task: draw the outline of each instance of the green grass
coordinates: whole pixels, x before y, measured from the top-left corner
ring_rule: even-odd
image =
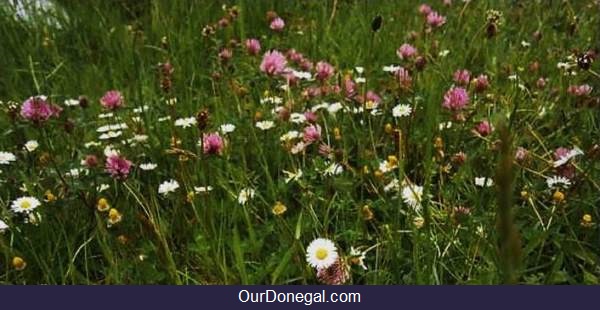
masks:
[[[448,18],[446,25],[428,32],[418,11],[419,1],[228,1],[239,10],[239,17],[213,35],[203,37],[201,29],[226,15],[221,4],[210,1],[110,1],[83,4],[57,0],[55,13],[31,12],[29,18],[16,18],[10,5],[0,5],[0,150],[15,154],[18,160],[0,167],[0,218],[11,227],[0,235],[0,283],[21,284],[238,284],[317,284],[316,271],[307,264],[305,251],[313,238],[330,238],[348,265],[352,284],[597,284],[599,273],[600,163],[599,60],[588,70],[575,69],[577,76],[565,76],[556,66],[572,55],[600,48],[599,8],[595,1],[456,1],[450,8],[431,0],[432,7]],[[304,126],[280,120],[271,111],[276,105],[259,103],[266,95],[277,96],[296,113],[324,102],[340,102],[348,108],[361,106],[338,93],[307,100],[301,90],[318,82],[304,82],[288,91],[280,90],[281,79],[269,78],[258,69],[263,53],[269,49],[284,51],[294,48],[313,61],[326,60],[337,69],[329,84],[339,84],[348,73],[357,78],[356,66],[365,67],[366,84],[358,84],[359,94],[372,89],[382,97],[381,114],[318,111],[318,123],[323,129],[322,141],[334,149],[331,161],[319,155],[317,143],[301,154],[291,154],[279,140],[290,129],[302,132]],[[438,125],[452,120],[452,114],[441,107],[444,94],[453,84],[452,75],[459,68],[490,76],[490,87],[482,93],[471,92],[465,120],[442,130]],[[567,164],[577,171],[559,203],[545,181],[556,172],[552,165],[554,149],[576,146],[586,152]],[[19,107],[29,96],[44,94],[65,110],[57,117],[38,126],[19,117]],[[136,165],[151,161],[159,166],[151,172],[134,167],[126,180],[114,180],[104,170],[104,145],[113,144]],[[227,122],[235,125],[222,155],[206,155],[197,144],[203,133],[216,131]],[[424,187],[421,211],[410,208],[397,192],[383,190],[394,179]],[[23,216],[10,211],[13,200],[30,195],[42,201],[39,224],[25,223]],[[110,88],[121,91],[127,103],[110,118],[100,118],[99,98]],[[405,41],[414,45],[428,62],[421,72],[396,56],[396,49]],[[397,63],[411,69],[412,89],[402,90],[383,66]],[[175,118],[192,117],[205,109],[210,115],[205,129],[173,127]],[[97,127],[122,122],[129,124],[121,137],[99,141]],[[107,228],[107,215],[95,207],[101,197],[122,214],[122,221]],[[494,9],[504,14],[495,37],[486,36],[486,11]],[[171,91],[162,91],[158,64],[168,61],[174,66]],[[77,177],[67,176],[89,154],[97,155],[100,165]],[[283,33],[270,31],[265,12],[274,11],[287,22]],[[249,56],[242,45],[246,38],[258,38],[263,46],[259,56]],[[380,176],[375,171],[390,154],[398,157],[398,168]],[[567,93],[568,86],[582,84],[594,87],[589,97],[577,98]],[[166,196],[157,194],[159,184],[170,179],[178,180],[180,188]],[[367,249],[364,270],[350,260],[350,248]],[[393,118],[391,109],[399,103],[410,104],[414,112],[409,117]],[[82,95],[89,97],[89,108],[65,107],[62,101]],[[486,118],[496,129],[485,138],[471,130]],[[257,190],[245,206],[238,203],[238,193],[245,187]],[[322,172],[333,161],[344,167],[342,175],[324,176]],[[513,161],[517,146],[529,150],[529,161]],[[475,177],[495,178],[496,187],[477,187]],[[227,45],[233,49],[233,59],[220,62],[218,52]],[[275,121],[275,127],[264,132],[254,125],[258,119]],[[301,179],[286,183],[286,171],[303,170]],[[374,34],[370,24],[377,14],[383,17],[383,27]],[[146,143],[122,143],[136,134],[148,135]],[[36,139],[40,146],[33,152],[23,151],[24,143]],[[189,195],[196,186],[213,186],[210,193]],[[282,215],[274,215],[271,208],[279,201],[288,208]],[[14,269],[13,257],[20,257],[28,263],[24,270]],[[451,157],[461,151],[467,154],[466,162],[459,166]],[[535,87],[540,76],[548,79],[545,88]],[[56,196],[56,201],[44,201],[46,190]],[[148,111],[138,115],[133,109],[149,106]],[[174,106],[165,104],[170,97],[178,100]],[[101,142],[99,146],[84,147],[90,141]],[[468,208],[469,214],[458,214],[459,207]],[[532,62],[539,62],[539,69],[531,70]],[[593,222],[582,223],[586,213]],[[100,184],[111,186],[99,193]],[[538,41],[533,35],[538,30],[542,35]],[[172,121],[158,121],[169,115]]]

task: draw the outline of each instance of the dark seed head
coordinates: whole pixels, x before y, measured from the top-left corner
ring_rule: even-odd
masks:
[[[372,21],[371,26],[373,32],[375,32],[379,31],[382,25],[383,19],[381,15],[377,15]]]

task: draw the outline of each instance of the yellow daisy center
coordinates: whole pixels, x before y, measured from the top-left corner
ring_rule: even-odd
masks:
[[[327,249],[321,248],[317,250],[315,254],[316,258],[320,260],[324,260],[328,255],[328,253]]]
[[[20,205],[22,209],[29,209],[31,207],[31,203],[28,201],[24,201],[20,203],[22,204]]]

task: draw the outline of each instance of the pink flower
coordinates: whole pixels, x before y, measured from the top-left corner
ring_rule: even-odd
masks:
[[[20,114],[22,117],[30,121],[37,122],[42,122],[47,120],[51,117],[58,117],[62,109],[59,107],[51,104],[47,102],[45,96],[36,96],[29,98],[22,104]]]
[[[260,52],[261,48],[261,46],[259,40],[252,38],[251,39],[247,39],[245,42],[245,45],[247,53],[251,55],[256,55]]]
[[[94,155],[87,155],[84,160],[83,162],[85,166],[89,168],[93,168],[97,166],[98,164],[98,160],[96,156]]]
[[[320,87],[312,86],[304,90],[306,97],[310,98],[314,98],[319,96],[322,94],[321,89]]]
[[[126,179],[130,171],[132,165],[131,161],[127,160],[126,158],[121,156],[117,154],[112,154],[107,157],[105,167],[106,171],[114,178],[124,180],[122,179]]]
[[[489,82],[488,77],[487,75],[481,74],[475,80],[474,78],[474,83],[475,91],[478,92],[482,92],[486,90],[489,86]]]
[[[556,167],[556,173],[559,175],[569,179],[573,179],[575,176],[575,168],[572,163],[567,162],[566,164]],[[556,160],[557,161],[562,159],[569,158],[568,157],[572,150],[571,150],[567,148],[561,147],[556,149],[553,155],[555,161]]]
[[[421,4],[419,7],[419,13],[425,16],[426,16],[432,12],[432,8],[429,5],[425,4]]]
[[[484,137],[488,136],[493,130],[492,126],[491,125],[488,121],[485,120],[481,122],[475,127],[476,132],[480,135]]]
[[[466,107],[469,102],[469,96],[467,92],[464,88],[460,87],[453,87],[445,93],[442,105],[445,108],[452,111],[459,111]]]
[[[464,70],[459,70],[455,71],[454,76],[453,74],[453,79],[458,85],[465,86],[469,84],[470,80],[470,73],[468,70],[462,69]]]
[[[308,144],[310,144],[319,140],[320,140],[321,136],[321,127],[317,124],[315,125],[310,125],[304,128],[303,135],[303,140]]]
[[[518,147],[515,154],[515,159],[520,162],[526,161],[529,155],[529,151],[526,149],[522,147]]]
[[[265,53],[262,61],[260,65],[260,70],[265,73],[271,76],[279,74],[283,72],[287,64],[287,61],[282,53],[278,51],[274,50]]]
[[[313,66],[313,63],[308,59],[307,58],[303,58],[300,62],[299,65],[301,69],[305,71],[309,71],[312,70]]]
[[[280,74],[286,79],[286,83],[291,86],[296,86],[299,80],[298,76],[297,76],[293,73],[293,69],[289,68],[287,68]]]
[[[357,92],[356,88],[356,84],[350,77],[346,77],[344,81],[344,92],[345,96],[349,98],[355,96]]]
[[[287,57],[292,61],[298,64],[304,59],[304,57],[302,53],[298,52],[294,49],[289,49],[286,54],[287,54]]]
[[[417,53],[417,49],[413,46],[409,44],[405,43],[398,48],[396,52],[397,56],[401,59],[407,59],[412,57],[416,55]]]
[[[279,17],[277,17],[273,19],[270,24],[270,29],[274,30],[275,31],[280,32],[284,29],[285,25],[285,24],[284,20]]]
[[[110,110],[114,110],[118,108],[123,105],[123,98],[120,92],[116,90],[111,90],[106,92],[100,100],[101,105],[105,108],[109,109]]]
[[[216,132],[215,133],[205,134],[204,133],[203,140],[203,150],[204,154],[221,154],[223,150],[224,146],[224,142],[221,136]]]
[[[368,102],[370,101],[376,104],[377,106],[381,101],[381,99],[378,94],[370,90],[366,92],[366,101]],[[361,97],[357,98],[359,102],[364,103],[364,98],[363,96],[359,96]]]
[[[318,117],[316,113],[311,111],[305,111],[304,114],[304,116],[307,122],[311,123],[315,123],[317,121]]]
[[[412,79],[409,71],[402,67],[401,67],[397,70],[396,70],[394,74],[397,80],[402,87],[406,88],[410,88],[412,83]]]
[[[334,67],[330,64],[324,61],[319,61],[316,65],[316,78],[322,81],[326,80],[331,77],[334,73]]]
[[[574,96],[581,97],[586,96],[590,94],[593,88],[589,85],[588,84],[585,84],[581,85],[573,85],[569,86],[567,92]]]
[[[434,27],[439,27],[445,24],[446,22],[446,18],[435,11],[431,11],[427,16],[426,21],[427,19],[427,24]]]
[[[546,85],[546,79],[545,79],[542,77],[541,77],[537,80],[536,85],[537,87],[541,89],[543,89]]]
[[[218,55],[221,60],[225,62],[232,58],[233,54],[232,50],[228,48],[222,48]]]

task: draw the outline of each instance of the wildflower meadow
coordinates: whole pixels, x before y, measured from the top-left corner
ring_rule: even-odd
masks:
[[[600,0],[248,1],[172,1],[164,0],[44,1],[0,1],[0,284],[598,284],[600,279]]]

